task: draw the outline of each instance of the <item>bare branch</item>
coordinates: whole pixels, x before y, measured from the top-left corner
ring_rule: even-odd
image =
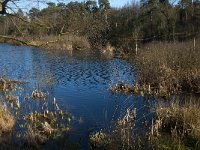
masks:
[[[6,11],[6,7],[8,2],[12,0],[2,0],[4,1],[0,0],[0,14],[6,14],[7,12]]]

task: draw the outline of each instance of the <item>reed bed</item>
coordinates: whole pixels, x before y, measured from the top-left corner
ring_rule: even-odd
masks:
[[[152,89],[157,90],[162,94],[172,93],[172,94],[180,92],[185,91],[185,92],[200,93],[200,58],[199,60],[200,52],[200,45],[198,41],[194,48],[193,41],[192,41],[182,43],[180,42],[174,43],[170,43],[156,42],[146,45],[142,48],[139,51],[135,58],[134,62],[138,75],[138,80],[141,85],[146,84],[150,85]]]
[[[170,102],[170,104],[165,105],[167,104],[162,103],[158,104],[155,108],[155,113],[156,113],[154,121],[152,123],[150,135],[150,138],[154,149],[165,149],[163,148],[170,149],[200,149],[200,114],[199,110],[200,106],[198,102],[185,102],[184,104],[180,104],[180,101],[176,101],[174,102]]]
[[[102,130],[91,135],[90,136],[90,144],[93,150],[94,149],[103,149],[107,150],[126,149],[134,150],[137,149],[149,149],[151,148],[149,144],[148,135],[148,129],[147,120],[145,116],[137,116],[137,113],[141,110],[138,110],[135,108],[131,109],[127,109],[126,113],[121,117],[119,118],[115,124],[114,128],[110,128],[112,129],[108,131]]]
[[[198,98],[188,96],[190,97],[181,98],[177,96],[176,98],[170,99],[167,102],[166,99],[160,99],[155,101],[155,105],[151,108],[149,113],[142,115],[140,111],[135,108],[127,110],[123,117],[120,117],[116,123],[116,126],[110,131],[104,131],[102,130],[90,136],[91,146],[94,149],[131,149],[129,150],[139,149],[143,150],[147,149],[151,150],[176,149],[186,150],[187,149],[193,149],[195,150],[200,149],[200,102]]]

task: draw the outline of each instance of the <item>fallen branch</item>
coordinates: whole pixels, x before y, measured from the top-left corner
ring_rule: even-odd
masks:
[[[41,42],[33,41],[27,41],[19,39],[19,37],[16,37],[4,35],[0,35],[0,40],[1,38],[4,39],[12,40],[18,42],[23,45],[37,47],[49,46],[49,44],[55,43],[59,41],[59,39],[53,40],[54,41],[49,41],[45,42],[47,41],[42,42],[40,41]]]
[[[13,36],[0,35],[0,38],[12,40],[16,41],[24,45],[29,45],[29,42],[24,41],[19,39],[20,38],[12,37]]]

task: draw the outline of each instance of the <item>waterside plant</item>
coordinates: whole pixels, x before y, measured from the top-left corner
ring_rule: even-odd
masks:
[[[145,116],[144,118],[138,118],[137,113],[137,109],[135,108],[133,109],[127,109],[127,110],[123,117],[120,117],[116,122],[114,128],[108,131],[105,130],[105,131],[102,130],[91,135],[90,136],[90,142],[92,149],[103,149],[107,150],[124,149],[144,149],[148,148],[148,142],[143,142],[146,140],[148,140],[148,138],[145,134],[141,136],[139,132],[139,129],[137,123],[142,120],[143,124],[141,128],[146,128],[143,130],[146,130],[147,126],[143,121],[145,120]]]
[[[132,93],[136,95],[147,95],[163,97],[169,97],[172,95],[181,94],[179,93],[187,92],[196,94],[200,94],[200,61],[199,57],[200,53],[200,46],[199,42],[194,45],[193,41],[190,41],[182,43],[180,42],[175,43],[163,42],[155,42],[147,44],[139,49],[137,54],[129,55],[132,56],[127,59],[134,64],[137,74],[137,78],[136,82],[131,85],[128,85],[122,82],[119,82],[115,85],[110,88],[112,92]]]
[[[21,100],[23,96],[23,90],[21,86],[21,82],[17,81],[8,80],[8,79],[1,78],[0,81],[1,98],[0,119],[0,137],[4,137],[4,133],[15,133],[11,137],[17,139],[26,145],[29,145],[33,147],[38,148],[42,145],[46,144],[50,139],[55,139],[61,136],[66,133],[70,130],[70,124],[73,119],[72,115],[60,108],[55,97],[50,101],[47,92],[44,92],[39,89],[35,89],[29,96],[24,97],[24,101]],[[38,108],[31,108],[36,103]],[[11,129],[18,128],[20,129],[20,131]]]
[[[162,103],[158,104],[155,108],[155,113],[156,113],[154,121],[152,123],[150,136],[150,140],[152,144],[154,149],[200,149],[200,129],[199,131],[200,123],[200,117],[199,106],[198,102],[186,102],[181,104],[179,100],[174,102],[170,102],[170,104],[166,104]]]
[[[199,100],[192,97],[185,97],[184,100],[178,96],[177,98],[169,101],[163,100],[165,99],[156,100],[153,108],[149,109],[149,113],[143,116],[140,113],[136,108],[132,109],[128,109],[124,116],[119,118],[117,122],[115,127],[111,131],[103,132],[98,132],[90,136],[91,143],[94,149],[132,149],[148,149],[152,150],[175,149],[180,149],[182,150],[191,149],[195,150],[200,149],[200,129],[199,131],[200,123],[200,114],[199,110],[200,106]]]
[[[12,130],[15,124],[15,119],[13,115],[11,114],[6,105],[1,105],[0,108],[0,137],[1,135],[1,134],[10,133]]]
[[[200,61],[199,57],[200,51],[199,52],[200,46],[199,41],[194,45],[193,41],[181,43],[181,42],[174,43],[162,42],[157,42],[149,44],[140,49],[134,60],[132,60],[135,65],[138,76],[139,83],[142,85],[144,84],[148,84],[155,89],[157,89],[163,93],[176,93],[180,91],[183,92],[200,93]]]
[[[27,130],[24,137],[25,137],[25,140],[28,145],[37,146],[41,144],[46,144],[44,143],[48,142],[49,138],[54,138],[63,134],[61,133],[67,132],[71,129],[70,128],[69,126],[72,120],[72,116],[68,113],[64,112],[60,109],[58,109],[54,111],[49,111],[48,108],[44,108],[46,109],[42,112],[38,112],[36,111],[25,116],[24,115],[25,126],[27,129]]]

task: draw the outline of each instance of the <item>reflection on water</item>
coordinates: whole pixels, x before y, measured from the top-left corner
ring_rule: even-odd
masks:
[[[64,107],[75,116],[76,120],[73,129],[75,139],[87,139],[90,130],[107,127],[112,120],[124,114],[127,107],[134,107],[141,108],[145,105],[141,98],[136,98],[132,96],[119,95],[112,95],[108,90],[111,85],[115,84],[119,81],[123,81],[127,83],[134,83],[134,69],[131,65],[124,61],[116,58],[108,59],[100,53],[96,51],[75,51],[71,52],[63,51],[51,51],[43,50],[27,47],[18,47],[6,45],[0,45],[0,63],[1,61],[0,70],[1,70],[0,75],[5,76],[11,79],[15,79],[29,82],[25,91],[25,95],[29,94],[36,87],[49,92],[50,97],[57,97],[58,103]],[[87,143],[82,140],[84,147],[87,147]]]

